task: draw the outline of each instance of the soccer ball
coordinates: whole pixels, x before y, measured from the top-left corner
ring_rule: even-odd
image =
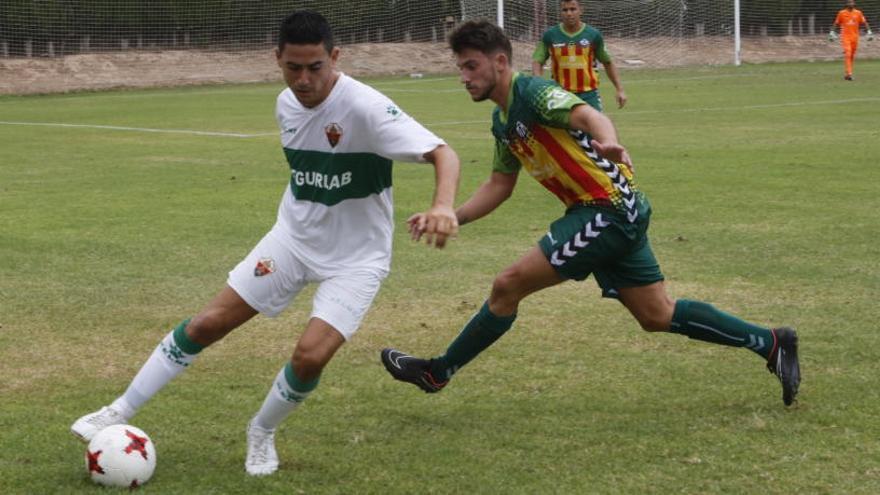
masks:
[[[108,426],[96,434],[90,442],[85,454],[86,467],[93,481],[102,485],[134,488],[147,482],[153,473],[156,465],[156,452],[153,442],[141,429],[125,424]]]

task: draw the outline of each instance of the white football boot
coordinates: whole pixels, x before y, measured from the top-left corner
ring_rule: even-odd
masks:
[[[110,406],[106,406],[97,411],[83,416],[74,422],[71,428],[71,432],[82,441],[88,442],[100,431],[109,426],[119,424],[127,424],[127,419],[119,411]]]
[[[262,476],[272,474],[278,469],[279,463],[274,442],[274,436],[275,430],[267,430],[256,425],[253,419],[249,423],[247,429],[247,453],[245,465],[247,473],[253,476]]]

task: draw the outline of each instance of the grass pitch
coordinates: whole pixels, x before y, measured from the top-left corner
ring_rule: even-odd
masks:
[[[396,164],[394,174],[398,228],[393,269],[358,335],[329,365],[315,394],[281,426],[277,438],[282,469],[270,478],[252,479],[243,472],[245,423],[259,406],[274,374],[288,357],[308,315],[312,291],[307,291],[278,319],[257,318],[202,354],[197,363],[150,402],[132,422],[150,434],[158,447],[158,468],[145,493],[880,493],[880,393],[877,386],[878,337],[880,158],[880,63],[862,61],[854,84],[841,81],[839,64],[794,64],[624,72],[630,103],[625,110],[608,109],[637,166],[637,181],[653,203],[652,242],[674,296],[703,300],[757,323],[799,328],[804,379],[798,408],[784,409],[779,385],[751,352],[643,332],[618,303],[600,299],[594,281],[562,284],[525,300],[513,330],[465,369],[443,393],[430,396],[388,378],[377,357],[382,346],[394,346],[423,356],[441,352],[485,298],[494,274],[531,247],[563,209],[557,200],[524,175],[513,197],[490,217],[462,228],[460,237],[442,252],[409,242],[403,224],[407,215],[429,205],[434,174],[428,166]],[[0,232],[0,493],[95,493],[83,467],[83,447],[67,431],[72,420],[107,403],[121,393],[161,337],[180,320],[194,313],[224,284],[226,274],[271,226],[289,174],[274,130],[273,107],[278,84],[0,98]],[[368,81],[456,147],[463,161],[460,202],[488,176],[492,150],[488,120],[491,104],[473,104],[454,78]],[[613,107],[611,87],[605,84],[605,106]]]

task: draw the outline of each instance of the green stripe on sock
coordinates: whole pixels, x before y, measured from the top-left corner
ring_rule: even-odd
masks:
[[[186,319],[177,326],[174,330],[173,336],[175,344],[186,354],[195,355],[203,350],[204,346],[192,341],[186,334],[185,329],[191,320],[192,319]]]
[[[284,372],[286,380],[291,389],[297,392],[302,393],[310,392],[316,388],[321,377],[319,376],[310,381],[306,382],[301,381],[296,375],[293,369],[291,362],[289,362],[285,365]]]

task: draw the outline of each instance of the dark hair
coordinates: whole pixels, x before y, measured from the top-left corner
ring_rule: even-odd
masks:
[[[328,21],[319,13],[308,10],[297,10],[284,18],[279,29],[278,38],[278,49],[283,50],[285,44],[310,45],[322,43],[329,54],[334,47],[334,37]]]
[[[508,60],[512,60],[512,48],[509,40],[502,29],[488,21],[483,19],[467,21],[458,26],[449,36],[449,44],[454,53],[458,54],[467,49],[474,49],[486,55],[492,55],[500,51],[507,55]]]

